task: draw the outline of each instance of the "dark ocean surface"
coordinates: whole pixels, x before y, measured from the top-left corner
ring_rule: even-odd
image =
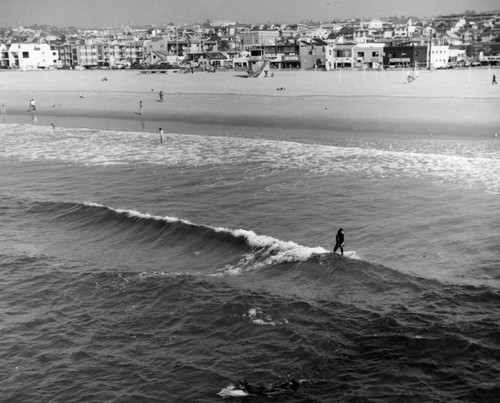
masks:
[[[306,132],[292,136],[242,132],[201,133],[169,133],[161,145],[156,133],[73,128],[67,129],[25,124],[1,124],[0,133],[0,400],[7,402],[214,402],[227,400],[217,394],[242,378],[258,386],[293,378],[302,382],[299,389],[271,397],[245,397],[235,401],[342,402],[413,402],[496,401],[500,395],[500,139],[470,135],[453,136],[330,132]],[[354,260],[331,253],[339,227],[345,229],[346,249],[358,252]]]

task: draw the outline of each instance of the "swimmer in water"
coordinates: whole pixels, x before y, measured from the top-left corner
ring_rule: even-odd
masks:
[[[248,382],[244,379],[243,379],[238,382],[238,388],[251,395],[264,396],[268,396],[285,393],[287,391],[295,391],[299,389],[301,384],[300,382],[293,379],[281,381],[281,382],[264,386],[260,385],[253,385]]]

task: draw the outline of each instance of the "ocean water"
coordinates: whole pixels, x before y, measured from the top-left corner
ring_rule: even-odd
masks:
[[[219,392],[243,378],[258,386],[286,379],[302,380],[301,388],[271,398],[247,397],[241,401],[333,402],[412,402],[495,401],[500,393],[500,139],[472,134],[443,138],[404,134],[307,131],[292,137],[245,131],[170,133],[161,145],[156,132],[64,128],[8,123],[0,124],[0,365],[1,401],[15,402],[223,402]],[[358,252],[354,259],[332,254],[335,234],[341,226],[346,232],[346,249]]]

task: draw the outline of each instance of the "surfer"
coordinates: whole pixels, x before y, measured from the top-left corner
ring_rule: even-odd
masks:
[[[339,247],[341,252],[342,256],[344,253],[343,247],[344,243],[344,231],[341,227],[337,232],[336,237],[336,243],[334,249],[334,254]]]

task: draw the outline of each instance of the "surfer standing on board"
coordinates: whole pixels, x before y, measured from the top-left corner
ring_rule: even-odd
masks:
[[[341,252],[342,256],[344,253],[343,249],[344,241],[344,231],[341,227],[337,232],[336,237],[336,243],[334,249],[334,254],[339,247]]]

